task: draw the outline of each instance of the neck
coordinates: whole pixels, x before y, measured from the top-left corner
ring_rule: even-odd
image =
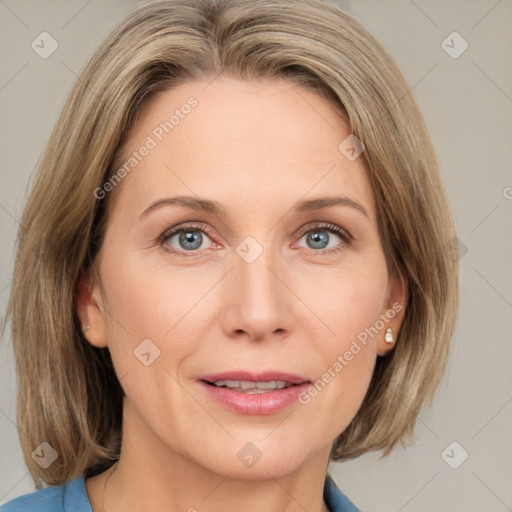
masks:
[[[148,437],[145,425],[135,417],[135,411],[125,404],[123,419],[123,438],[120,459],[113,467],[89,481],[87,486],[94,512],[133,512],[141,510],[148,512],[166,511],[210,512],[221,510],[225,512],[244,510],[244,512],[302,512],[306,510],[312,512],[328,512],[323,499],[323,489],[329,458],[330,446],[326,447],[323,451],[307,460],[300,466],[288,472],[268,464],[264,465],[263,458],[252,468],[241,474],[235,471],[215,472],[215,468],[207,468],[176,451],[162,446],[162,442],[153,437]],[[259,473],[251,472],[259,466]],[[145,443],[139,442],[145,435]]]

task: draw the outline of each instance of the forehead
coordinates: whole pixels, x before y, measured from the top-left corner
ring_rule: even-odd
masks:
[[[362,157],[350,162],[338,147],[350,133],[349,127],[328,100],[313,91],[281,79],[263,79],[248,81],[219,77],[211,82],[189,81],[156,94],[143,106],[133,130],[123,147],[117,163],[129,170],[119,188],[129,203],[139,209],[159,196],[184,194],[212,198],[222,203],[237,203],[238,207],[262,208],[277,201],[283,204],[309,196],[350,194],[366,201],[366,208],[372,214],[374,209],[372,192]]]

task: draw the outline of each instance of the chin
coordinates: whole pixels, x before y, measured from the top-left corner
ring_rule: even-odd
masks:
[[[212,471],[224,477],[229,474],[230,479],[257,480],[267,480],[273,478],[281,478],[297,470],[313,455],[304,444],[300,446],[292,445],[285,446],[281,443],[273,443],[268,440],[262,440],[253,442],[249,441],[234,442],[233,449],[225,447],[219,454],[218,458],[215,458],[215,451],[210,454],[214,457],[205,461],[203,452],[202,465],[207,467]]]

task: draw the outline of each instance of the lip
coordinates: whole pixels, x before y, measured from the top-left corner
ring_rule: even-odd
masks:
[[[269,371],[256,374],[244,371],[230,371],[221,373],[201,376],[198,380],[198,384],[203,388],[210,398],[225,407],[242,414],[263,415],[272,414],[292,405],[293,403],[298,401],[298,395],[310,385],[311,381],[297,375],[276,371]],[[236,391],[223,387],[218,387],[207,383],[222,380],[231,380],[256,382],[281,380],[295,385],[287,388],[277,389],[265,393],[251,394]]]

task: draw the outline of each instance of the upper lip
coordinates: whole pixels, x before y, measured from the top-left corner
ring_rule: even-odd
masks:
[[[236,381],[261,382],[278,381],[284,381],[293,384],[300,384],[306,382],[310,382],[309,379],[293,374],[281,371],[267,371],[258,373],[254,373],[242,370],[236,370],[200,376],[198,380],[206,381],[211,383],[219,381],[229,380]]]

